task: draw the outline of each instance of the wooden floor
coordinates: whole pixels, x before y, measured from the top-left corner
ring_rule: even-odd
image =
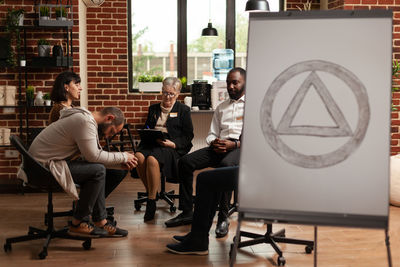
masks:
[[[128,266],[132,267],[163,266],[228,266],[228,253],[236,227],[236,213],[232,217],[229,236],[222,239],[216,239],[214,233],[215,223],[210,232],[209,256],[184,256],[171,254],[166,251],[165,244],[173,242],[171,237],[176,234],[185,234],[191,227],[185,226],[173,228],[165,228],[164,221],[171,218],[167,205],[159,202],[156,220],[147,224],[143,222],[144,208],[138,212],[134,211],[133,204],[137,191],[144,189],[139,180],[127,177],[108,199],[108,205],[115,206],[118,225],[130,231],[127,238],[118,238],[96,239],[92,241],[92,249],[88,251],[83,250],[80,241],[66,240],[53,240],[50,245],[48,256],[45,260],[39,260],[36,255],[41,251],[42,241],[33,241],[13,244],[12,251],[7,253],[0,252],[0,267],[27,266],[55,266],[59,267],[68,266]],[[324,266],[351,267],[358,266],[367,267],[388,266],[383,230],[376,230],[330,227],[318,227],[318,266]],[[3,245],[5,238],[20,235],[27,233],[27,225],[43,228],[43,216],[47,199],[45,194],[37,193],[24,194],[26,195],[4,194],[0,195],[0,241]],[[276,266],[276,255],[271,247],[267,245],[258,245],[239,251],[236,266]],[[390,206],[390,231],[393,266],[400,266],[400,208]],[[304,246],[292,245],[282,245],[287,266],[313,266],[314,254],[306,254]],[[283,225],[274,225],[274,229],[286,228],[286,236],[296,238],[313,239],[313,226]],[[71,201],[65,193],[56,193],[54,202],[56,210],[65,210],[70,207]],[[261,223],[248,222],[243,224],[243,229],[261,233],[265,232],[265,226]],[[67,218],[57,218],[56,226],[61,227],[66,225]]]

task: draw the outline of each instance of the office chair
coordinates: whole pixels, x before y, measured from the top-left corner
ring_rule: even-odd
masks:
[[[234,243],[236,238],[239,238],[238,249],[244,247],[250,246],[258,244],[270,244],[275,251],[279,255],[277,260],[278,266],[285,266],[286,261],[280,248],[276,243],[285,243],[290,244],[305,245],[305,251],[308,255],[313,251],[314,247],[314,241],[302,240],[298,239],[288,238],[285,235],[285,229],[282,229],[277,232],[273,233],[272,230],[272,224],[267,222],[267,230],[264,235],[258,234],[253,233],[245,231],[240,231],[239,237],[234,236]],[[251,238],[251,240],[241,241],[241,237],[246,237]],[[233,244],[231,244],[230,257],[233,249]]]
[[[161,172],[161,187],[160,191],[157,195],[156,202],[160,199],[166,201],[170,208],[169,208],[171,213],[173,213],[176,211],[176,207],[173,200],[179,198],[179,195],[175,194],[174,190],[169,191],[165,191],[165,186],[167,178]],[[138,192],[137,197],[138,195],[138,199],[134,200],[134,206],[136,211],[139,211],[141,208],[142,203],[143,203],[147,202],[148,198],[148,196],[146,192]]]
[[[91,237],[69,236],[67,228],[56,230],[54,226],[53,217],[53,210],[52,195],[54,191],[60,188],[57,182],[49,170],[33,158],[27,150],[27,148],[18,136],[11,135],[10,139],[11,143],[20,153],[22,157],[22,167],[26,174],[28,179],[28,186],[40,189],[48,193],[47,216],[47,229],[43,230],[30,226],[27,235],[17,237],[7,238],[4,247],[5,253],[12,250],[11,244],[14,243],[40,239],[44,238],[45,240],[42,251],[38,255],[40,259],[45,259],[48,254],[47,252],[50,241],[55,238],[71,239],[84,241],[82,245],[85,250],[91,249]]]
[[[129,123],[125,123],[122,129],[119,133],[117,133],[111,137],[106,139],[106,144],[104,148],[105,150],[110,151],[127,151],[129,150],[135,152],[135,147],[134,140],[130,131],[130,125]],[[119,136],[118,141],[114,140],[116,136]]]

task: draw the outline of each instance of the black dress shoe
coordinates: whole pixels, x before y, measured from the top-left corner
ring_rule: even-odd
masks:
[[[155,215],[156,209],[156,201],[153,199],[148,199],[146,205],[146,209],[144,217],[144,221],[146,222],[147,221],[153,220]]]
[[[168,244],[167,247],[168,250],[176,254],[187,255],[185,254],[203,255],[207,255],[208,253],[208,235],[197,237],[192,236],[190,232],[187,236],[187,238],[180,243]]]
[[[222,221],[217,223],[216,230],[215,229],[216,236],[217,238],[221,238],[226,236],[228,234],[229,230],[229,224],[230,224],[228,219],[226,219]]]
[[[189,236],[190,232],[188,234],[184,235],[175,235],[173,236],[173,240],[179,243],[183,241]]]
[[[190,224],[192,223],[193,216],[193,212],[191,211],[189,212],[183,212],[177,216],[165,222],[165,225],[168,227],[173,227]]]

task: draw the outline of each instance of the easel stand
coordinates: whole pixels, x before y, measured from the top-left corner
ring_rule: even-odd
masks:
[[[390,243],[389,239],[388,228],[385,228],[385,242],[387,250],[388,264],[389,267],[392,267],[392,261],[391,254]]]
[[[242,231],[240,231],[241,223],[243,219],[243,213],[239,213],[237,232],[234,240],[234,244],[231,245],[230,258],[230,266],[233,266],[236,258],[237,249],[248,246],[265,243],[271,245],[278,255],[278,259],[277,262],[278,266],[284,266],[286,262],[282,252],[277,243],[283,243],[292,244],[305,245],[305,252],[308,254],[312,252],[314,248],[314,241],[310,241],[297,239],[287,238],[285,236],[285,229],[281,229],[281,230],[275,233],[272,232],[272,224],[268,223],[267,226],[267,232],[263,235]],[[241,237],[245,237],[252,238],[252,240],[241,241]]]

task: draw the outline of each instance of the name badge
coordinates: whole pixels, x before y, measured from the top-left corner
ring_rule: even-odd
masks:
[[[171,113],[168,115],[172,118],[179,116],[178,115],[178,113],[174,112],[175,113]]]
[[[241,117],[236,117],[236,120],[240,120],[239,121],[243,120],[243,116],[239,116]]]

